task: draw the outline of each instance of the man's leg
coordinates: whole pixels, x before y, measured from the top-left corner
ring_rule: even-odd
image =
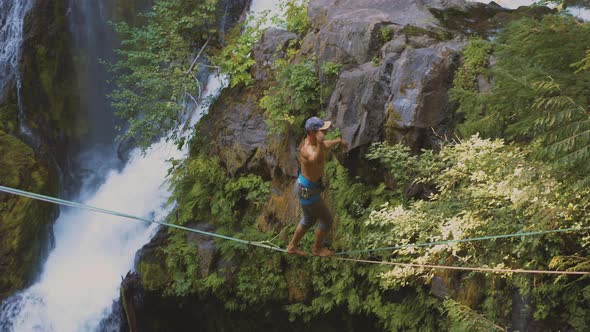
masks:
[[[312,250],[313,255],[325,257],[334,255],[334,252],[324,247],[324,240],[328,234],[329,230],[323,230],[319,227],[317,227],[316,230],[315,235],[316,233],[316,238],[313,249]]]
[[[313,249],[312,250],[313,255],[326,257],[334,254],[334,252],[324,247],[324,241],[332,226],[333,222],[333,218],[330,211],[325,204],[323,200],[320,200],[316,208],[319,218],[319,224],[316,230],[316,237]]]
[[[305,227],[300,224],[298,224],[294,235],[287,249],[287,253],[292,254],[294,254],[302,256],[306,256],[307,254],[298,248],[298,244],[306,232],[308,228]]]

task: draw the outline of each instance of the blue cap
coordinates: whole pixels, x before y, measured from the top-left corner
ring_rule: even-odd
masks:
[[[305,129],[308,133],[310,131],[314,131],[325,130],[329,128],[331,124],[331,121],[325,121],[317,117],[311,117],[306,121],[305,125]]]

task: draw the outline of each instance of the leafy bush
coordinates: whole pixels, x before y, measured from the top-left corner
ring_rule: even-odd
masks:
[[[342,64],[337,63],[333,62],[325,62],[321,64],[321,69],[324,75],[329,77],[338,76],[342,67]]]
[[[259,104],[265,111],[266,120],[269,130],[269,134],[274,134],[283,132],[289,126],[301,122],[318,110],[320,103],[320,84],[312,62],[307,62],[290,64],[285,60],[276,60],[274,67],[278,72],[276,78],[277,84],[266,91],[264,96],[260,99]]]
[[[246,21],[233,27],[226,37],[226,44],[217,55],[211,58],[213,64],[219,67],[222,73],[230,76],[230,87],[235,87],[241,85],[247,86],[252,84],[254,80],[250,71],[255,62],[252,56],[252,50],[254,46],[259,40],[264,32],[263,27],[267,21],[267,16],[264,14],[259,17],[253,17]]]
[[[590,102],[587,92],[590,87],[590,77],[581,69],[590,41],[590,24],[578,22],[570,16],[548,15],[540,20],[524,18],[508,25],[499,35],[494,44],[494,55],[497,59],[497,65],[492,69],[493,81],[492,91],[480,94],[471,89],[471,80],[478,71],[470,68],[484,64],[485,47],[472,52],[477,61],[471,62],[466,61],[464,68],[455,79],[456,88],[452,92],[452,98],[460,103],[459,110],[465,114],[465,121],[458,126],[458,131],[465,137],[475,133],[488,137],[505,137],[511,141],[528,142],[538,146],[542,160],[553,160],[557,167],[572,174],[581,186],[587,186],[590,181],[590,170],[587,166],[590,155],[588,132],[588,109]]]
[[[216,19],[217,0],[190,1],[157,0],[149,13],[144,14],[146,24],[136,27],[130,26],[124,22],[114,24],[115,29],[122,39],[121,46],[117,51],[118,60],[108,66],[115,76],[116,88],[110,96],[116,114],[128,123],[127,131],[119,138],[134,138],[143,149],[149,147],[155,138],[162,136],[172,139],[179,139],[179,126],[183,120],[185,111],[181,102],[190,98],[196,93],[198,85],[189,70],[193,56],[199,46],[209,39],[214,38],[217,32],[214,28]]]
[[[478,90],[477,79],[480,74],[484,74],[489,62],[489,56],[491,49],[491,44],[488,42],[481,39],[472,38],[466,47],[463,51],[463,65],[459,68],[455,74],[455,77],[453,81],[453,85],[456,89],[460,89],[473,92],[477,92]]]
[[[505,145],[501,140],[494,141],[474,137],[459,144],[443,147],[440,154],[432,156],[438,169],[431,172],[419,181],[435,184],[438,192],[427,201],[415,201],[408,206],[396,205],[386,205],[373,211],[365,224],[365,236],[357,242],[358,248],[386,247],[393,245],[459,239],[495,234],[505,234],[528,230],[563,228],[579,225],[589,225],[590,221],[586,213],[590,207],[587,199],[580,205],[578,200],[586,195],[587,190],[574,189],[559,181],[548,167],[538,163],[527,161],[527,152],[517,148]],[[523,267],[531,269],[547,269],[555,257],[572,256],[584,257],[588,254],[583,233],[565,236],[557,234],[522,238],[511,238],[465,243],[452,243],[424,248],[418,247],[394,250],[395,261],[436,264],[440,262],[456,265],[499,267]],[[586,299],[575,297],[570,298],[557,295],[560,291],[573,294],[582,290],[585,286],[568,284],[559,279],[545,279],[534,288],[518,275],[506,276],[488,276],[489,284],[498,279],[530,295],[537,319],[558,318],[550,313],[556,306],[568,304],[566,311],[572,315],[566,323],[579,328],[590,323],[587,319],[578,320],[577,308],[587,307]],[[396,267],[381,275],[383,288],[395,290],[411,285],[415,287],[429,281],[434,272],[418,269]],[[485,289],[481,295],[486,297],[487,305],[481,307],[485,317],[493,317],[506,326],[510,318],[501,308],[500,302],[507,300],[491,296]],[[374,150],[375,155],[385,151],[382,160],[389,160],[394,167],[400,167],[399,151],[392,156],[387,149]],[[421,163],[421,159],[409,159],[409,163]],[[546,300],[546,294],[552,294],[551,305]],[[568,305],[571,300],[577,304]],[[433,165],[430,159],[427,164]]]
[[[303,37],[307,32],[309,28],[310,24],[307,11],[308,1],[310,0],[291,0],[280,3],[280,9],[285,13],[285,25],[287,30],[295,33]]]

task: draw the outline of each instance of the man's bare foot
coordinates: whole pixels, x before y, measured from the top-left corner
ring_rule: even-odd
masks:
[[[322,249],[318,251],[314,249],[312,252],[314,256],[327,257],[334,255],[334,251],[332,251],[326,248],[322,248]]]
[[[287,253],[301,256],[307,256],[307,253],[304,252],[297,247],[288,247],[287,249]]]

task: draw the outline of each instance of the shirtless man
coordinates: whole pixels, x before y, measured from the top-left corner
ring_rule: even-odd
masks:
[[[319,224],[316,230],[316,237],[314,246],[312,250],[312,254],[318,256],[332,256],[334,252],[323,247],[323,242],[332,225],[333,219],[331,214],[324,202],[321,196],[323,189],[321,178],[324,172],[324,167],[326,154],[326,150],[338,144],[344,149],[348,149],[348,143],[341,138],[333,140],[324,140],[327,129],[331,126],[331,121],[324,121],[317,117],[312,117],[307,120],[305,125],[306,135],[305,139],[300,148],[300,152],[301,172],[296,183],[296,191],[300,200],[303,216],[287,249],[287,253],[304,256],[307,254],[298,248],[298,244],[309,228],[319,219]]]

